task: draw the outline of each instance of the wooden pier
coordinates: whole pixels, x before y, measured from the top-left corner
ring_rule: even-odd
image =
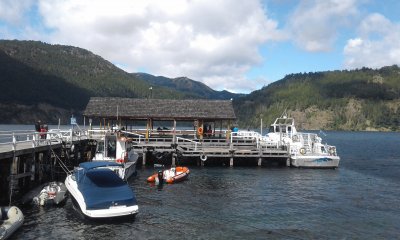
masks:
[[[226,131],[219,137],[213,137],[198,139],[187,134],[183,137],[178,135],[172,136],[156,137],[152,137],[145,139],[143,135],[139,136],[138,132],[131,134],[133,136],[129,138],[135,151],[142,154],[143,165],[147,165],[146,156],[150,156],[152,163],[156,163],[158,159],[169,164],[174,165],[179,156],[179,164],[189,165],[194,164],[200,166],[204,166],[211,163],[214,165],[223,165],[236,166],[235,161],[240,160],[241,165],[256,165],[256,166],[267,165],[271,162],[280,162],[280,165],[286,165],[289,157],[289,151],[286,146],[270,145],[258,141],[257,137],[241,136]],[[172,159],[162,159],[166,156]],[[196,135],[192,130],[192,136]],[[227,132],[230,136],[226,137]],[[129,137],[130,134],[126,133]],[[229,160],[228,164],[225,163]]]
[[[0,132],[0,203],[10,203],[25,192],[43,182],[56,180],[65,181],[65,174],[59,166],[59,160],[71,170],[81,162],[91,160],[96,150],[97,142],[104,138],[105,134],[114,134],[129,141],[130,145],[140,156],[138,167],[160,163],[166,165],[190,165],[207,166],[211,165],[238,166],[244,165],[253,166],[275,165],[290,166],[290,149],[284,145],[272,144],[267,141],[263,141],[263,137],[258,133],[249,131],[238,131],[233,121],[236,119],[231,101],[139,99],[115,98],[91,98],[83,115],[89,119],[88,129],[75,129],[65,130],[53,129],[44,134],[32,131]],[[137,122],[145,123],[145,128],[138,128]],[[91,124],[95,122],[100,125],[97,130]],[[165,123],[170,125],[161,128]]]
[[[243,131],[235,133],[228,130],[216,131],[213,135],[198,138],[195,130],[149,131],[145,129],[137,129],[131,131],[104,129],[96,129],[75,131],[71,130],[51,130],[42,136],[36,132],[1,132],[0,155],[0,177],[1,183],[0,188],[1,192],[0,203],[11,202],[22,195],[30,189],[44,182],[58,180],[63,182],[66,175],[59,166],[59,160],[71,170],[81,162],[90,161],[95,152],[97,143],[103,139],[106,134],[114,134],[129,141],[130,145],[140,156],[138,166],[144,166],[159,163],[166,165],[191,165],[204,166],[213,165],[238,166],[242,165],[253,166],[262,166],[276,163],[282,166],[288,166],[289,152],[286,146],[271,145],[261,141],[261,136],[254,132]]]
[[[71,169],[80,162],[86,160],[91,157],[91,147],[90,140],[81,132],[72,130],[64,131],[58,130],[52,130],[46,133],[39,133],[32,131],[0,131],[0,204],[4,204],[12,202],[19,198],[26,192],[44,182],[57,180],[64,181],[65,172],[62,172],[57,161],[61,161]]]
[[[262,135],[249,131],[238,131],[237,126],[234,122],[236,118],[231,100],[179,100],[155,99],[107,98],[92,97],[89,102],[83,115],[89,119],[90,127],[92,122],[96,122],[104,129],[123,129],[123,133],[131,142],[134,149],[143,156],[142,161],[143,165],[159,162],[175,165],[177,160],[181,164],[188,164],[207,165],[212,163],[233,166],[240,162],[248,163],[256,159],[256,165],[262,165],[269,162],[276,162],[288,164],[289,150],[287,146],[271,145],[262,139]],[[145,124],[145,129],[137,124]],[[93,132],[92,137],[97,133]]]

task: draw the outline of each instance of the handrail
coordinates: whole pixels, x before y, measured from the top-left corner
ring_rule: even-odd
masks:
[[[80,140],[87,138],[85,131],[79,130],[81,131],[65,130],[55,129],[51,129],[46,132],[38,132],[30,130],[24,131],[25,130],[5,131],[0,131],[0,145],[11,145],[11,150],[16,151],[18,144],[30,142],[32,143],[32,147],[36,147],[40,145],[50,145],[53,143],[61,143],[62,141],[71,142],[75,139]]]
[[[193,150],[197,151],[197,144],[198,146],[199,142],[193,140],[180,137],[175,138],[177,139],[177,144],[179,141],[179,139],[183,140],[184,143],[185,141],[188,142],[194,143],[195,149]],[[200,144],[202,144],[201,142]]]

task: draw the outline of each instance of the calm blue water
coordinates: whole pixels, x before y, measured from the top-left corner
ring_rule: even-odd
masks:
[[[139,169],[137,177],[132,179],[129,183],[136,193],[140,211],[135,220],[97,222],[83,219],[69,199],[64,207],[52,208],[24,207],[25,219],[24,225],[12,238],[17,239],[209,239],[400,239],[400,133],[350,132],[327,132],[323,139],[336,146],[342,159],[338,170],[331,170],[249,167],[245,168],[212,167],[208,168],[191,167],[190,180],[179,184],[164,186],[161,190],[146,183],[146,178],[154,172],[151,168]]]

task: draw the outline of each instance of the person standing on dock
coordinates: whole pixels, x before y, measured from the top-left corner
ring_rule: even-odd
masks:
[[[41,124],[43,125],[39,125],[41,126],[40,129],[41,134],[40,135],[41,139],[46,139],[46,134],[47,136],[46,132],[48,131],[48,126],[44,124]]]
[[[36,132],[40,132],[41,128],[41,120],[38,120],[35,124],[35,130]]]

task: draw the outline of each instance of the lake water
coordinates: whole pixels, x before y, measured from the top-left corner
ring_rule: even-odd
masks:
[[[134,220],[130,219],[102,222],[83,219],[69,198],[64,207],[47,208],[35,207],[23,207],[25,222],[22,228],[13,235],[12,239],[396,239],[400,238],[400,133],[358,132],[327,132],[327,136],[321,136],[330,144],[336,145],[341,158],[340,168],[335,170],[280,168],[238,167],[191,167],[190,180],[178,184],[166,185],[161,189],[147,183],[146,178],[154,172],[152,168],[138,169],[138,175],[128,182],[136,194],[139,206],[139,213]]]

